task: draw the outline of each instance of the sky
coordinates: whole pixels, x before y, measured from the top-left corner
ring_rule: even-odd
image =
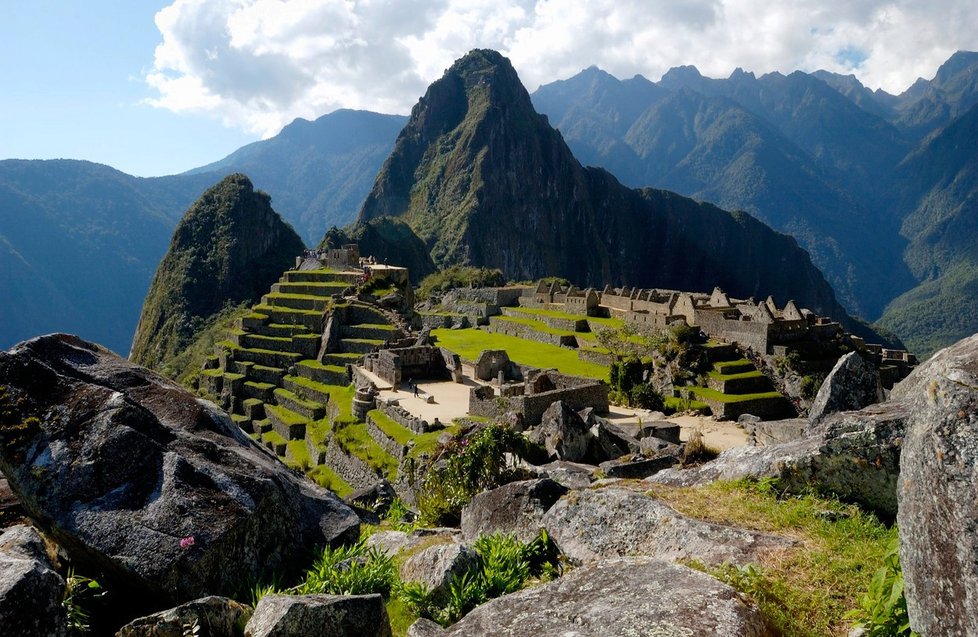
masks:
[[[0,158],[48,159],[65,158],[93,160],[141,177],[176,173],[218,160],[244,144],[272,136],[296,117],[312,119],[342,107],[404,114],[456,58],[473,48],[495,48],[510,58],[529,91],[595,65],[622,79],[640,74],[655,82],[672,66],[693,65],[709,77],[726,77],[737,67],[756,73],[826,70],[854,75],[869,87],[899,94],[919,77],[932,78],[940,64],[956,50],[978,50],[978,3],[973,0],[890,1],[848,0],[187,0],[156,2],[151,0],[0,0]]]

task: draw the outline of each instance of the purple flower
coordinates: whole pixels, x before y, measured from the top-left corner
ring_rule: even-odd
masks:
[[[195,539],[193,535],[182,538],[180,541],[180,549],[186,549],[193,546],[195,543]]]

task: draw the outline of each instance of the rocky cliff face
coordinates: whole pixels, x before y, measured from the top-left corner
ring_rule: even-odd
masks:
[[[389,215],[403,218],[428,247],[436,264],[443,266],[458,263],[500,268],[509,278],[524,279],[560,274],[580,285],[627,284],[636,286],[707,290],[718,284],[734,296],[791,298],[812,309],[839,317],[847,316],[826,281],[793,239],[775,232],[747,214],[732,213],[664,191],[627,189],[604,170],[581,167],[557,131],[535,110],[509,61],[494,51],[475,50],[456,62],[415,106],[360,213],[361,222]]]
[[[188,344],[207,320],[226,306],[256,301],[304,249],[302,241],[292,228],[271,208],[269,195],[254,189],[249,179],[241,174],[232,174],[205,192],[188,210],[176,228],[168,251],[160,263],[146,298],[129,357],[136,363],[150,367],[158,367]]]

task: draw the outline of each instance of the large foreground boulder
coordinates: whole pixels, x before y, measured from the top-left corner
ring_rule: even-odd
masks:
[[[33,528],[23,525],[9,527],[0,537],[0,634],[24,637],[63,637],[67,631],[67,617],[61,602],[65,589],[65,580],[54,570],[46,553],[43,540]]]
[[[978,351],[977,334],[937,353],[914,373],[914,381],[901,388],[899,395],[910,403],[910,413],[901,466],[899,501],[900,557],[906,584],[906,594],[911,625],[920,635],[965,636],[978,635],[978,510]]]
[[[625,555],[646,555],[671,560],[693,559],[709,564],[754,562],[764,553],[793,546],[794,542],[786,538],[687,518],[665,504],[641,493],[615,486],[571,492],[555,504],[543,518],[544,526],[563,554],[574,561],[584,563]]]
[[[494,533],[505,533],[512,534],[522,542],[530,542],[537,536],[542,526],[543,515],[569,490],[552,479],[540,479],[515,482],[476,495],[462,511],[461,518],[461,527],[463,535],[467,541],[473,541],[482,535]]]
[[[556,580],[492,600],[474,610],[448,630],[441,632],[429,623],[423,623],[423,629],[409,634],[451,637],[534,637],[554,635],[581,637],[680,636],[708,635],[712,637],[773,637],[776,633],[767,626],[760,613],[732,588],[705,574],[677,564],[645,557],[611,559],[576,569]]]
[[[294,474],[252,440],[211,403],[197,399],[177,385],[98,346],[69,335],[51,335],[30,340],[0,354],[0,385],[7,387],[7,400],[0,414],[0,466],[28,514],[68,552],[81,571],[101,578],[120,597],[130,597],[133,616],[212,594],[231,595],[255,583],[301,568],[313,548],[357,539],[359,527],[357,516],[331,493]]]
[[[884,401],[884,395],[879,372],[875,364],[866,360],[856,352],[851,352],[839,359],[820,387],[809,413],[809,421],[814,426],[833,413],[857,410]]]
[[[664,470],[646,479],[651,482],[680,486],[691,486],[722,480],[770,477],[778,479],[780,488],[792,493],[801,493],[813,488],[822,493],[857,503],[887,519],[894,519],[897,509],[897,483],[908,406],[901,400],[893,400],[856,411],[833,414],[823,421],[817,430],[791,441],[759,447],[740,447],[727,450],[714,460],[693,468]]]
[[[368,637],[391,637],[391,629],[383,598],[378,594],[352,596],[314,595],[291,596],[287,595],[265,595],[256,606],[254,613],[245,630],[245,637]]]
[[[557,400],[542,414],[541,423],[526,433],[530,441],[544,446],[549,456],[554,459],[575,462],[585,459],[588,453],[591,442],[591,433],[588,426],[579,414],[562,401]]]

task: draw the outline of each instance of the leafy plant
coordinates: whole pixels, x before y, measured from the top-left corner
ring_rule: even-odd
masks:
[[[335,548],[327,547],[306,575],[305,580],[295,587],[294,591],[299,594],[319,594],[356,595],[379,593],[388,597],[396,583],[396,573],[392,558],[387,556],[377,548],[366,546],[365,540],[362,539],[356,543]]]
[[[870,583],[869,589],[860,597],[858,607],[846,614],[847,618],[857,621],[855,625],[864,629],[866,637],[892,637],[917,635],[911,631],[904,592],[904,580],[899,560],[899,540],[895,536],[888,547],[883,566],[876,571]]]
[[[90,628],[90,613],[89,606],[92,601],[103,596],[105,592],[96,580],[78,574],[70,567],[66,581],[66,585],[62,601],[67,616],[69,633],[73,635],[87,635]]]

